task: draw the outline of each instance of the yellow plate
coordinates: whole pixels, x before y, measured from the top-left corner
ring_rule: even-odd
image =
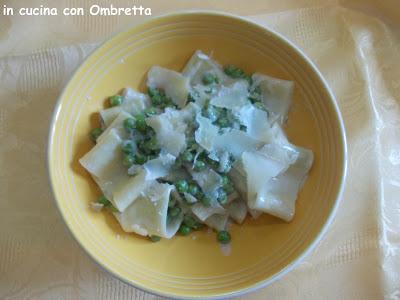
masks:
[[[107,42],[91,55],[75,74],[65,89],[56,107],[51,127],[48,154],[49,175],[57,204],[64,220],[73,235],[79,243],[96,262],[118,278],[141,289],[164,296],[186,298],[225,297],[242,293],[270,283],[289,271],[316,245],[334,214],[343,186],[346,167],[346,149],[343,125],[333,96],[320,74],[308,59],[293,45],[280,35],[241,18],[219,13],[201,12],[190,12],[159,17],[119,34]],[[205,230],[186,237],[178,236],[170,240],[153,243],[134,234],[124,233],[112,215],[105,213],[94,213],[88,205],[100,195],[100,191],[77,161],[93,146],[88,137],[89,130],[98,124],[98,111],[104,107],[106,98],[127,86],[143,90],[147,70],[154,65],[180,70],[196,49],[212,54],[215,59],[223,64],[234,63],[248,72],[259,72],[295,81],[295,95],[286,130],[291,141],[298,145],[313,149],[315,156],[315,163],[297,201],[295,219],[289,224],[270,216],[265,215],[256,220],[248,218],[242,226],[235,225],[231,227],[232,240],[230,256],[225,256],[216,240],[215,235]]]

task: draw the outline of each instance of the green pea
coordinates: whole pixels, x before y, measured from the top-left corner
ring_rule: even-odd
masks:
[[[162,104],[163,102],[163,98],[160,96],[156,96],[151,98],[152,102],[153,105],[158,106]]]
[[[123,101],[123,97],[120,95],[115,95],[109,98],[110,105],[112,106],[112,107],[121,105]]]
[[[148,93],[150,97],[155,97],[153,96],[159,95],[159,90],[156,88],[149,87],[148,89]]]
[[[145,115],[149,117],[150,116],[157,115],[157,113],[158,113],[156,108],[154,107],[150,107],[148,108],[144,111]]]
[[[147,128],[147,125],[146,120],[144,115],[141,114],[136,116],[136,127],[139,131],[144,132],[146,132]]]
[[[147,159],[146,156],[145,156],[141,154],[138,153],[133,156],[134,157],[134,161],[136,165],[137,164],[141,165],[145,163],[146,163]]]
[[[135,159],[133,155],[129,154],[125,154],[123,158],[123,165],[130,167],[131,166],[135,163]]]
[[[231,194],[234,190],[234,188],[231,181],[227,175],[223,175],[221,176],[222,178],[222,182],[223,188],[227,195]]]
[[[112,205],[110,201],[103,195],[100,197],[99,198],[97,202],[101,204],[103,204],[103,206],[107,207],[111,205]]]
[[[189,184],[188,190],[188,194],[189,193],[194,196],[195,196],[199,193],[199,189],[197,185],[195,184]]]
[[[130,140],[127,140],[122,143],[122,151],[126,154],[132,154],[134,152],[135,148],[135,144],[134,142]]]
[[[173,218],[177,217],[181,212],[181,208],[177,206],[176,206],[174,207],[173,207],[168,210],[168,214]]]
[[[222,189],[219,193],[218,197],[218,201],[221,205],[225,205],[227,203],[228,199],[226,192],[223,190]]]
[[[245,78],[246,75],[244,71],[241,69],[233,65],[228,65],[224,67],[224,70],[225,74],[233,78],[237,79],[241,78]]]
[[[182,160],[185,162],[192,162],[194,158],[194,155],[188,150],[187,150],[183,152],[182,155]]]
[[[231,236],[229,232],[224,230],[217,232],[217,240],[222,244],[228,244],[231,240]]]
[[[161,239],[162,238],[156,235],[150,235],[149,238],[152,242],[159,242]]]
[[[219,83],[219,79],[215,74],[209,73],[207,73],[203,76],[202,81],[204,85],[209,85],[215,83]]]
[[[90,134],[90,138],[91,138],[93,142],[96,142],[97,138],[103,133],[103,130],[100,128],[96,128],[92,130],[91,130]]]
[[[223,128],[229,127],[230,123],[228,119],[226,117],[222,117],[218,119],[217,122],[218,125]]]
[[[200,160],[197,160],[194,164],[193,169],[198,172],[203,170],[206,169],[206,165],[204,161]]]
[[[164,92],[159,89],[155,88],[149,88],[148,91],[148,93],[151,99],[152,103],[154,106],[158,106],[162,104],[164,102],[165,94]]]
[[[182,224],[179,229],[179,233],[185,236],[189,235],[191,233],[192,229],[189,227],[183,224]]]
[[[151,155],[159,149],[157,141],[155,138],[151,138],[150,140],[144,141],[143,141],[138,145],[140,150],[146,154]]]
[[[197,224],[198,223],[195,218],[189,215],[186,215],[184,218],[183,222],[184,224],[185,225],[191,228],[194,228]]]
[[[177,181],[175,185],[177,189],[180,193],[184,193],[188,191],[188,186],[189,186],[187,181],[185,180],[180,180],[178,181]]]
[[[230,183],[230,180],[228,176],[226,175],[222,175],[221,177],[222,181],[222,185],[225,186]]]
[[[145,147],[150,150],[153,151],[159,149],[159,147],[157,139],[154,137],[151,138],[151,139],[145,142]]]
[[[163,102],[160,107],[165,108],[169,107],[173,108],[177,108],[177,105],[173,102],[171,98],[169,98],[165,97],[163,101]]]
[[[124,120],[123,125],[124,129],[129,133],[134,129],[135,129],[136,125],[136,120],[133,118],[128,118]]]

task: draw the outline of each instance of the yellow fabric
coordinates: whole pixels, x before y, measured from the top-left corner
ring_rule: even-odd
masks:
[[[135,2],[151,7],[156,14],[184,9],[213,9],[224,10],[247,16],[259,23],[273,28],[282,33],[304,50],[320,69],[335,93],[345,121],[349,151],[349,165],[347,186],[336,218],[326,236],[313,253],[294,271],[270,286],[240,298],[245,299],[340,299],[400,299],[400,205],[397,199],[400,189],[400,43],[399,39],[400,11],[396,0],[374,1],[285,0],[219,1],[151,1]],[[112,33],[123,29],[143,19],[134,17],[8,17],[0,16],[0,299],[7,299],[159,299],[135,289],[113,278],[100,269],[77,245],[69,235],[56,209],[49,187],[45,162],[49,120],[58,95],[73,71],[98,44]],[[88,6],[89,1],[66,0],[46,2],[54,6]],[[45,1],[15,1],[1,1],[10,6],[38,6]],[[113,3],[119,6],[132,6],[132,1],[118,0]],[[111,1],[96,1],[105,5]]]

